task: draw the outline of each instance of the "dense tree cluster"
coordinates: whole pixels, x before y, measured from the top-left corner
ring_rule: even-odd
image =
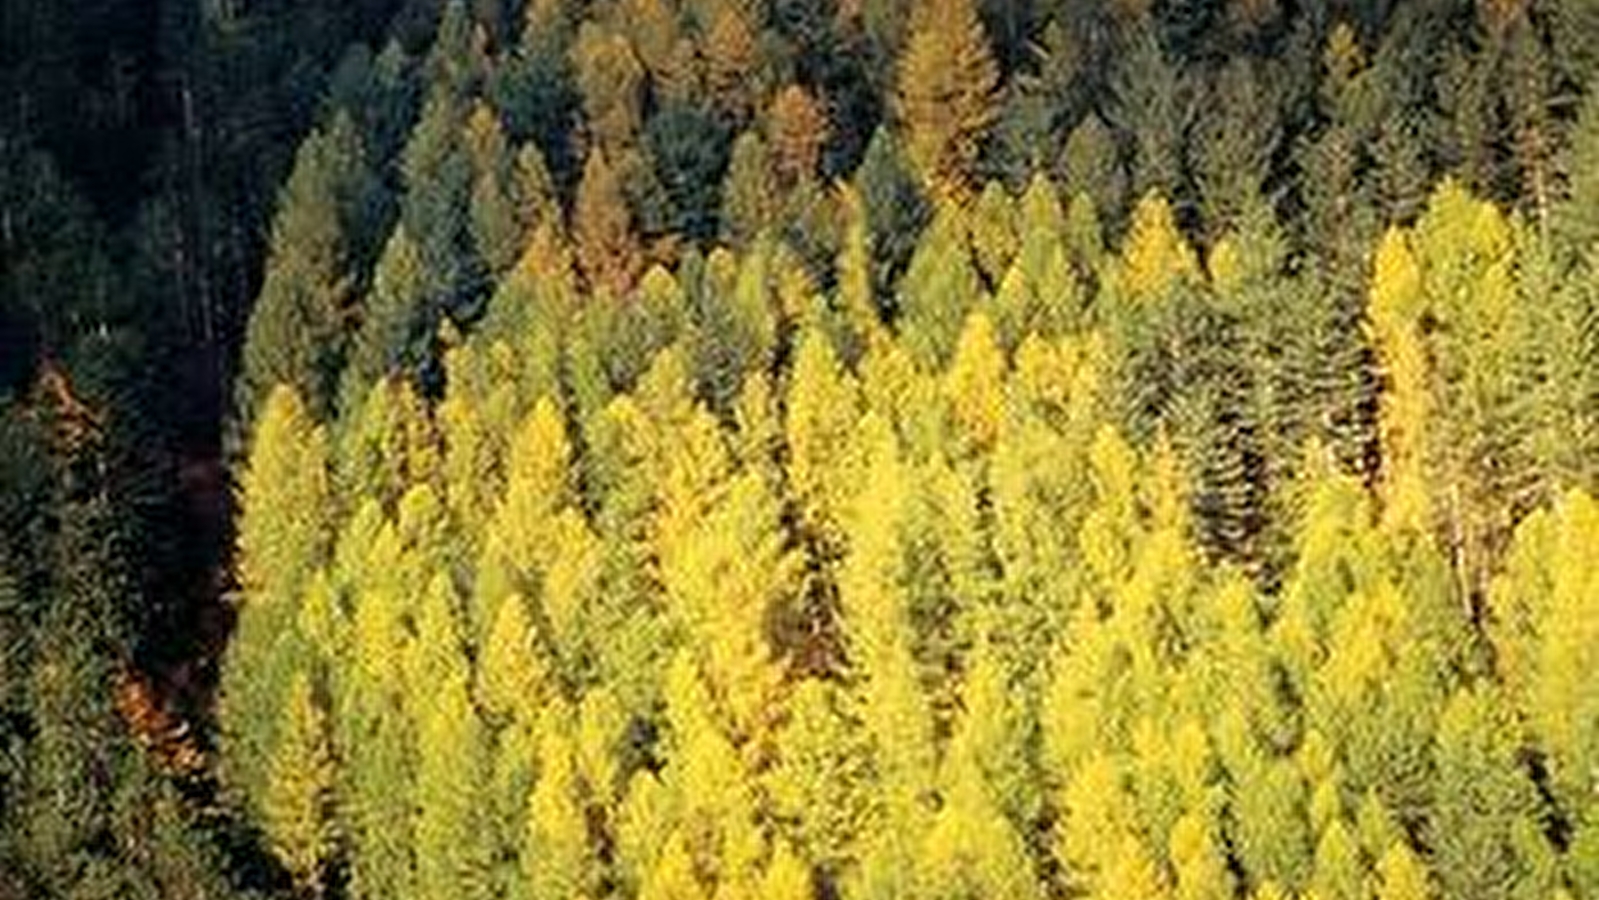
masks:
[[[415,103],[408,139],[337,107],[302,149],[281,206],[239,397],[254,440],[241,472],[240,621],[220,685],[221,773],[303,893],[361,897],[1313,897],[1321,900],[1599,897],[1599,708],[1590,667],[1599,615],[1594,262],[1589,183],[1599,168],[1599,104],[1564,102],[1591,78],[1581,4],[1364,5],[851,3],[828,8],[718,0],[549,1],[510,17],[449,3],[430,49],[397,65]]]
[[[1599,9],[1589,0],[1211,0],[430,0],[282,3],[4,0],[0,48],[0,732],[0,897],[669,898],[1143,897],[1182,900],[1599,900],[1599,291]],[[237,521],[219,520],[218,457],[233,463]]]

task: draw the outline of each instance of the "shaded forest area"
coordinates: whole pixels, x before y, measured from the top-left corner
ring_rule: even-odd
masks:
[[[0,896],[633,898],[1040,897],[1599,900],[1599,504],[1599,5],[1589,0],[1156,0],[622,0],[5,3],[0,239]]]
[[[396,3],[7,2],[0,11],[0,702],[0,896],[216,896],[229,891],[219,847],[249,844],[206,809],[209,791],[194,765],[207,698],[228,616],[218,602],[231,510],[220,456],[236,350],[259,282],[267,224],[296,145],[314,119],[328,75],[350,43],[386,32]]]

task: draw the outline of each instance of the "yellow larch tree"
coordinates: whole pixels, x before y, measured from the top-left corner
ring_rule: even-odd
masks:
[[[1138,830],[1133,799],[1127,787],[1121,766],[1104,751],[1094,751],[1089,757],[1071,769],[1057,774],[1065,779],[1059,800],[1062,816],[1057,826],[1055,849],[1057,859],[1066,866],[1070,879],[1091,894],[1101,887],[1113,890],[1129,873],[1121,870],[1130,864],[1128,853],[1135,853],[1142,861],[1149,858]]]
[[[1198,278],[1199,273],[1197,257],[1178,228],[1170,203],[1158,193],[1150,193],[1140,199],[1134,210],[1123,245],[1119,265],[1115,271],[1114,288],[1131,302],[1163,300],[1177,284]]]
[[[700,883],[695,870],[695,864],[683,834],[673,832],[666,840],[664,846],[644,875],[638,891],[639,900],[710,900],[711,896]]]
[[[707,514],[679,539],[662,543],[659,572],[668,603],[683,619],[708,681],[715,709],[720,710],[732,739],[741,745],[765,735],[771,728],[770,718],[781,676],[767,626],[791,602],[797,573],[794,558],[784,551],[777,502],[757,474],[743,472],[730,482]]]
[[[497,340],[485,348],[471,341],[446,350],[444,363],[450,390],[434,409],[441,449],[439,472],[445,500],[457,522],[464,555],[474,559],[481,550],[481,543],[504,488],[506,463],[518,406],[515,352],[506,341]]]
[[[849,718],[849,692],[831,679],[805,678],[793,687],[785,703],[786,719],[774,742],[776,759],[764,774],[763,787],[770,800],[777,830],[788,835],[802,856],[820,869],[836,875],[844,869],[864,828],[871,798],[867,775],[867,749],[861,727]]]
[[[580,900],[598,895],[598,864],[589,841],[588,826],[580,800],[581,783],[575,763],[573,742],[566,732],[572,725],[568,711],[564,716],[559,713],[543,729],[538,754],[538,780],[528,799],[527,833],[521,856],[530,895],[535,900]]]
[[[328,449],[323,429],[315,423],[292,388],[281,387],[271,392],[256,422],[256,432],[239,490],[243,511],[238,524],[238,570],[243,596],[220,688],[219,713],[222,735],[223,766],[229,780],[255,798],[262,797],[283,703],[294,674],[307,662],[303,641],[295,628],[304,591],[327,555],[332,537],[329,519]]]
[[[983,734],[992,725],[977,716],[998,713],[997,709],[979,707],[955,726],[958,730],[942,758],[938,782],[942,803],[924,836],[920,858],[921,896],[952,898],[970,896],[1025,898],[1038,895],[1038,883],[1020,834],[1009,819],[993,783],[985,773],[985,756],[992,756],[992,739]]]
[[[544,733],[550,709],[556,709],[556,684],[521,595],[513,594],[503,598],[483,643],[477,647],[475,696],[491,738],[488,764],[490,829],[502,853],[511,852],[521,844],[526,828],[527,796],[532,784],[540,735]],[[514,878],[521,873],[502,872],[503,878]]]
[[[506,495],[502,514],[533,532],[525,537],[530,542],[541,539],[555,512],[565,507],[572,499],[571,447],[559,409],[549,396],[537,400],[519,429],[509,462]],[[529,554],[529,558],[538,558],[537,554]]]
[[[1228,863],[1217,824],[1206,813],[1195,811],[1184,815],[1172,829],[1168,853],[1175,876],[1174,896],[1180,900],[1227,900],[1235,895],[1233,879],[1227,867]]]
[[[1055,185],[1042,173],[1035,176],[1019,202],[1019,244],[1012,262],[999,280],[995,298],[996,325],[1002,345],[1013,351],[1034,334],[1047,338],[1059,338],[1069,333],[1082,321],[1083,291],[1073,270],[1066,238],[1067,225],[1057,197]]]
[[[1316,847],[1314,869],[1311,880],[1310,893],[1317,900],[1365,900],[1368,895],[1369,878],[1360,856],[1359,849],[1343,819],[1340,815],[1332,819],[1323,831]]]
[[[1013,423],[1004,428],[990,458],[987,489],[992,515],[992,549],[1001,574],[993,630],[1006,645],[1005,669],[1032,689],[1042,692],[1048,681],[1044,662],[1061,637],[1081,595],[1082,570],[1076,537],[1090,503],[1085,441],[1052,428],[1032,410],[1017,413]],[[1024,392],[1016,384],[1023,379],[1020,364],[1012,385],[1013,396]]]
[[[799,856],[794,853],[786,842],[777,841],[760,883],[757,896],[764,900],[813,900],[815,893],[811,872]]]
[[[960,336],[945,381],[944,390],[950,404],[952,418],[959,426],[962,439],[959,444],[974,456],[986,455],[997,441],[1005,413],[1006,366],[1004,356],[997,343],[993,323],[984,312],[978,311],[969,315]]]
[[[333,813],[334,766],[326,717],[304,672],[293,677],[284,706],[277,747],[270,762],[263,808],[266,830],[272,846],[298,887],[312,896],[321,896],[327,868],[334,854],[337,833]]]
[[[1379,243],[1372,282],[1369,315],[1390,388],[1383,394],[1380,431],[1384,454],[1383,489],[1385,526],[1392,531],[1407,530],[1426,534],[1431,526],[1430,498],[1427,486],[1428,455],[1427,438],[1433,403],[1426,354],[1418,328],[1424,302],[1421,271],[1403,231],[1391,228]]]
[[[417,896],[423,900],[444,900],[448,898],[486,898],[491,894],[490,847],[481,828],[488,807],[485,792],[486,763],[483,730],[470,701],[463,673],[454,673],[435,683],[434,696],[426,703],[418,735],[418,764],[414,802],[414,822]]]
[[[274,388],[257,419],[249,457],[240,485],[239,566],[241,583],[252,603],[294,603],[306,578],[321,560],[329,538],[326,519],[329,493],[328,448],[324,430],[316,424],[292,387]]]
[[[873,257],[872,236],[868,214],[860,193],[854,186],[846,182],[836,188],[842,224],[840,246],[836,265],[838,286],[837,294],[854,341],[853,348],[858,355],[874,343],[886,340],[873,280],[875,262]]]
[[[859,689],[862,714],[871,737],[879,804],[858,875],[863,893],[875,897],[904,896],[916,883],[916,858],[927,823],[926,796],[933,786],[935,756],[932,714],[918,678],[910,641],[905,533],[913,510],[909,470],[901,458],[898,443],[886,421],[868,413],[859,430],[867,466],[862,489],[845,516],[848,551],[838,578],[851,677]]]
[[[850,493],[857,488],[856,468],[848,457],[850,435],[860,414],[859,391],[852,376],[841,365],[826,334],[813,330],[800,335],[786,395],[785,435],[789,454],[787,472],[792,491],[799,504],[806,530],[825,548],[835,549],[840,541],[839,520]]]
[[[404,379],[391,377],[374,384],[359,407],[344,418],[340,435],[335,474],[340,495],[348,500],[376,499],[387,509],[395,509],[400,499],[412,486],[429,483],[435,478],[440,466],[439,444],[434,425],[424,402]]]
[[[758,883],[761,859],[765,856],[766,837],[757,819],[756,789],[749,766],[716,719],[714,703],[700,667],[691,651],[681,650],[668,670],[665,698],[670,738],[659,786],[647,775],[636,776],[628,801],[631,817],[649,824],[623,837],[632,868],[648,873],[673,864],[670,858],[672,843],[680,841],[689,861],[695,883],[708,892],[747,891]],[[650,892],[648,875],[642,893]]]
[[[1096,900],[1166,900],[1172,896],[1168,882],[1159,866],[1139,839],[1131,835],[1124,835],[1119,839],[1107,838],[1106,863],[1102,875],[1088,895]]]
[[[995,180],[985,186],[972,207],[971,214],[971,245],[978,271],[988,284],[997,284],[1010,268],[1019,248],[1020,242],[1018,213],[1013,201],[1002,182]]]
[[[484,710],[498,721],[530,724],[535,721],[552,689],[525,600],[519,594],[511,594],[501,600],[478,658],[478,691]]]
[[[558,540],[573,535],[572,506],[576,502],[571,447],[564,420],[553,401],[547,395],[536,401],[518,428],[506,467],[506,490],[485,535],[468,620],[474,636],[483,634],[504,598],[518,592],[540,604],[542,580],[569,549]]]
[[[1565,809],[1586,809],[1599,782],[1599,699],[1591,687],[1591,673],[1599,657],[1599,574],[1590,562],[1599,536],[1599,504],[1583,490],[1571,490],[1554,510],[1534,513],[1518,527],[1504,573],[1495,581],[1489,598],[1489,631],[1506,688],[1527,721],[1548,766],[1550,784]]]
[[[1395,842],[1381,857],[1377,864],[1378,883],[1377,900],[1427,900],[1434,896],[1425,866],[1408,844],[1401,840]]]

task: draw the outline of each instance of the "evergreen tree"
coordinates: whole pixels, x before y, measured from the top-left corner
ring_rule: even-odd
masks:
[[[341,411],[346,414],[352,413],[367,390],[384,376],[396,370],[404,371],[420,360],[414,346],[427,289],[420,249],[401,223],[394,231],[385,246],[374,274],[371,294],[365,305],[361,322],[353,340],[343,379]]]
[[[1272,200],[1268,187],[1276,144],[1281,138],[1281,127],[1271,87],[1265,84],[1249,62],[1238,59],[1223,69],[1211,84],[1207,94],[1212,115],[1199,118],[1196,148],[1196,182],[1204,207],[1207,231],[1217,235],[1237,226],[1241,217]]]
[[[1526,849],[1517,839],[1518,825],[1538,815],[1537,800],[1531,782],[1515,763],[1505,711],[1496,692],[1483,689],[1458,692],[1448,703],[1441,718],[1435,748],[1437,806],[1430,823],[1434,865],[1442,896],[1516,897],[1531,874]]]
[[[1187,197],[1186,165],[1188,133],[1195,118],[1194,91],[1182,69],[1167,58],[1153,22],[1143,21],[1131,31],[1113,88],[1115,98],[1114,115],[1117,126],[1134,142],[1132,189],[1139,197],[1157,192],[1178,202]]]
[[[871,282],[877,309],[890,312],[896,308],[895,289],[917,247],[920,233],[931,217],[931,209],[915,183],[898,141],[888,129],[880,128],[874,133],[856,172],[854,182],[864,209],[871,256]]]
[[[770,152],[764,139],[756,131],[744,131],[733,142],[730,153],[727,175],[724,183],[720,219],[724,235],[733,246],[741,248],[748,246],[758,234],[772,227],[777,220],[779,199],[774,182]]]
[[[465,150],[472,170],[468,203],[471,244],[491,276],[499,276],[519,260],[524,248],[531,217],[540,211],[535,197],[521,196],[517,158],[513,155],[499,118],[488,106],[479,101],[473,107],[466,120]],[[533,149],[533,171],[526,173],[536,188],[542,166]]]
[[[441,85],[428,96],[400,158],[406,190],[401,206],[400,220],[419,250],[425,291],[419,317],[422,334],[431,335],[447,315],[461,319],[482,289],[484,280],[483,261],[472,245],[472,219],[469,200],[472,192],[473,164],[464,144],[468,111],[459,97]]]
[[[1104,120],[1096,113],[1090,112],[1069,134],[1062,148],[1058,165],[1065,188],[1077,195],[1090,198],[1094,209],[1111,223],[1121,222],[1132,196],[1132,184],[1117,148],[1115,136]]]
[[[274,227],[271,254],[261,292],[249,320],[237,403],[247,419],[253,418],[275,386],[285,384],[299,392],[316,417],[324,417],[330,410],[345,341],[345,322],[358,291],[363,242],[372,238],[361,230],[369,226],[377,192],[355,127],[346,116],[337,116],[331,125],[306,141],[298,152],[294,172],[284,189]]]

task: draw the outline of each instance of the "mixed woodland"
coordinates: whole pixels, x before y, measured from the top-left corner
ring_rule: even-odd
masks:
[[[6,1],[0,211],[0,896],[739,900],[1090,898],[1098,900],[1599,900],[1599,5],[1589,0],[469,0],[284,4]]]

